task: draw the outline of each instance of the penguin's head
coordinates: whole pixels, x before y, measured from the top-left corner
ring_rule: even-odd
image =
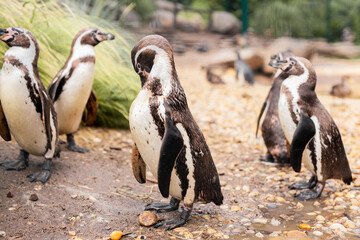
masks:
[[[108,40],[112,40],[116,37],[115,36],[109,33],[105,33],[96,28],[88,28],[81,30],[74,38],[73,44],[74,43],[75,43],[78,38],[81,38],[79,42],[83,45],[88,45],[95,46],[101,42]]]
[[[279,53],[272,56],[271,57],[271,61],[270,59],[269,65],[275,68],[278,68],[282,66],[285,62],[284,60],[288,58],[289,57],[293,56],[291,49],[286,50],[288,51],[279,52]]]
[[[32,34],[29,30],[23,28],[15,27],[10,27],[6,29],[0,29],[0,40],[4,41],[9,47],[18,47],[29,48],[30,46],[30,42],[32,41],[36,43],[35,37]]]
[[[135,71],[140,77],[142,85],[143,86],[148,79],[150,74],[154,78],[167,78],[171,76],[175,73],[174,59],[172,49],[170,43],[163,37],[159,35],[150,35],[141,39],[134,47],[131,52],[132,63]]]

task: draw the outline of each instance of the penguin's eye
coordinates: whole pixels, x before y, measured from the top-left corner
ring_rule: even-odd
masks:
[[[137,63],[136,67],[139,69],[141,69],[141,67],[140,63]]]
[[[20,34],[18,32],[14,32],[15,37],[16,36]]]

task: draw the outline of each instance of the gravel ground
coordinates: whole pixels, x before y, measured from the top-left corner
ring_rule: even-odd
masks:
[[[324,95],[318,96],[333,117],[341,132],[355,181],[349,186],[335,180],[329,180],[320,198],[312,201],[300,202],[293,198],[295,190],[288,190],[288,185],[296,181],[308,179],[311,175],[303,169],[301,173],[296,173],[288,166],[283,167],[261,163],[259,159],[266,151],[261,137],[255,138],[256,120],[269,86],[258,84],[252,86],[242,85],[234,81],[233,72],[229,71],[223,74],[226,85],[210,85],[205,78],[205,74],[200,67],[208,58],[208,54],[201,54],[194,51],[190,51],[184,55],[176,55],[175,60],[179,76],[187,95],[190,108],[205,136],[220,174],[220,179],[225,200],[223,205],[219,207],[212,204],[195,204],[192,216],[185,226],[171,231],[142,227],[138,224],[138,215],[142,212],[145,205],[154,201],[169,201],[162,198],[156,184],[149,181],[143,185],[138,184],[132,175],[130,161],[132,140],[129,131],[94,128],[82,128],[75,136],[78,145],[90,148],[90,153],[84,154],[72,153],[64,149],[60,158],[54,160],[51,178],[47,184],[30,183],[25,176],[40,169],[43,159],[39,157],[30,156],[31,164],[26,170],[19,172],[1,170],[0,179],[0,239],[109,239],[111,232],[117,230],[130,234],[123,239],[137,238],[142,239],[258,239],[264,238],[281,239],[293,236],[302,239],[317,237],[324,239],[338,238],[355,239],[360,237],[360,111],[358,105],[360,101],[355,99],[346,99],[343,104],[338,102],[334,106],[334,99]],[[15,142],[7,143],[0,141],[0,161],[17,157],[19,148]],[[169,217],[180,213],[159,213],[157,217]],[[33,194],[37,195],[39,200],[35,201]],[[154,179],[150,172],[147,178]]]

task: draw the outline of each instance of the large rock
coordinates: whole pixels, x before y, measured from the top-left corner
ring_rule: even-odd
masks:
[[[186,18],[180,14],[180,15],[177,16],[177,28],[185,32],[197,32],[202,30],[205,28],[205,24],[203,19],[201,15],[197,13],[194,13],[190,18]]]
[[[230,34],[228,35],[239,33],[240,29],[240,21],[233,15],[227,12],[221,11],[214,11],[211,16],[211,25],[210,30],[217,33],[224,34]]]
[[[159,10],[157,11],[156,11],[153,19],[151,23],[151,26],[155,28],[171,29],[173,26],[174,17],[173,12],[166,10]]]
[[[313,55],[315,50],[315,46],[311,41],[286,37],[284,37],[276,39],[265,48],[257,50],[260,52],[264,60],[263,65],[263,72],[267,73],[269,74],[275,72],[274,68],[271,67],[267,64],[270,60],[271,56],[283,51],[285,51],[289,49],[292,50],[293,54],[296,56],[305,57],[303,58],[311,59],[312,55]]]
[[[354,44],[350,42],[341,42],[339,43],[328,44],[326,43],[317,43],[317,52],[320,54],[336,57],[349,58],[353,58],[359,55],[360,55],[360,47],[359,47]]]

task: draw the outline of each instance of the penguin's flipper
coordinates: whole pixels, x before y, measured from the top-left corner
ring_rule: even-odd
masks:
[[[59,72],[58,74],[50,84],[48,87],[48,91],[49,95],[53,102],[55,102],[58,98],[67,79],[67,77],[65,76],[60,78],[60,76],[62,73],[63,72]]]
[[[171,174],[175,163],[180,154],[182,150],[184,145],[182,136],[180,132],[168,114],[166,114],[165,121],[165,131],[162,145],[160,151],[160,156],[158,168],[158,185],[161,193],[164,198],[169,197],[169,190]]]
[[[267,99],[263,104],[259,115],[258,118],[257,123],[256,134],[256,138],[258,134],[259,124],[260,126],[260,121],[265,110],[267,105]]]
[[[90,126],[94,124],[95,123],[98,109],[98,105],[96,96],[93,90],[92,90],[90,94],[89,98],[86,104],[86,112],[85,119],[84,121],[86,126]]]
[[[0,134],[2,138],[6,141],[10,141],[11,140],[11,136],[10,132],[5,115],[2,108],[1,101],[0,104]]]
[[[133,143],[132,152],[132,167],[133,173],[136,179],[139,183],[145,183],[146,181],[146,165],[141,156],[135,143]]]
[[[295,131],[293,139],[291,144],[290,151],[291,164],[295,172],[300,172],[303,152],[306,146],[311,139],[312,139],[316,132],[314,123],[311,119],[303,114],[301,114],[301,118],[299,123]]]
[[[51,127],[50,120],[51,122],[50,113],[50,108],[51,108],[50,104],[50,100],[48,96],[45,91],[45,87],[43,91],[40,87],[39,91],[40,101],[41,101],[42,113],[41,115],[42,121],[46,130],[46,131],[48,146],[51,150],[51,146],[52,138],[53,137],[51,131]]]

